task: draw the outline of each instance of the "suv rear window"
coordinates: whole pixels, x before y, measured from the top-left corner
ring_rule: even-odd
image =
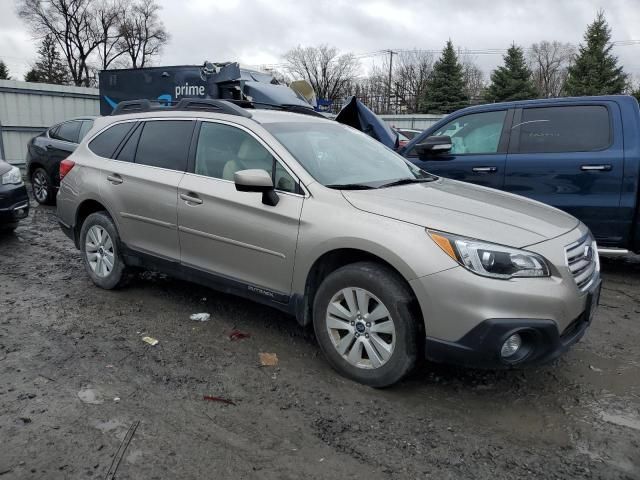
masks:
[[[188,152],[193,130],[194,122],[182,120],[159,120],[145,122],[137,147],[135,163],[180,171],[186,171]]]
[[[550,153],[595,151],[607,148],[611,141],[609,115],[608,110],[605,106],[591,105],[581,106],[563,106],[528,108],[523,110],[521,122],[512,128],[519,129],[519,153]]]
[[[90,142],[88,146],[91,151],[97,155],[106,158],[112,158],[117,148],[122,141],[131,129],[136,123],[134,122],[127,122],[114,125],[100,134]]]

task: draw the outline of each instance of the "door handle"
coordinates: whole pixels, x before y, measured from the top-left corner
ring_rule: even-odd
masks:
[[[611,171],[612,169],[612,165],[608,164],[604,164],[600,165],[583,165],[579,168],[583,171]]]
[[[119,175],[115,174],[113,175],[108,175],[107,178],[108,181],[115,185],[122,184],[123,182],[123,180]]]
[[[185,202],[194,204],[199,205],[203,203],[202,199],[198,198],[197,196],[193,196],[194,194],[188,195],[190,194],[180,194],[180,198],[185,201]]]
[[[476,173],[493,173],[497,172],[497,167],[493,166],[487,166],[485,167],[474,167],[473,166],[472,171]]]
[[[52,144],[47,144],[46,146],[45,144],[45,149],[48,150],[52,149],[54,148]]]

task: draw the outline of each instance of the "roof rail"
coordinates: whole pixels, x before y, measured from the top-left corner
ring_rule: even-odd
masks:
[[[306,106],[291,104],[278,104],[263,102],[258,102],[251,100],[229,100],[229,102],[241,107],[255,109],[257,105],[267,109],[274,109],[293,113],[297,113],[324,118],[325,118],[322,114],[316,111],[310,106],[306,107]]]
[[[110,115],[117,115],[140,112],[161,111],[206,111],[226,114],[240,116],[247,118],[251,118],[252,114],[239,106],[225,100],[192,98],[182,98],[177,104],[168,106],[166,102],[152,102],[147,99],[133,100],[119,102]]]

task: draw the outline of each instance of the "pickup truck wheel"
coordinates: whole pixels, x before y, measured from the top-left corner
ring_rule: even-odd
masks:
[[[55,201],[55,194],[51,179],[48,173],[42,168],[38,168],[31,174],[31,184],[34,197],[38,203],[45,205],[52,205]]]
[[[371,262],[360,262],[340,268],[326,277],[319,288],[314,301],[313,316],[314,328],[320,347],[331,365],[344,376],[373,387],[386,387],[400,380],[415,366],[418,349],[417,341],[418,327],[410,309],[411,295],[397,274],[387,267]]]
[[[82,225],[80,236],[80,245],[85,269],[94,284],[105,289],[113,289],[122,285],[126,277],[125,273],[126,267],[121,256],[120,239],[112,219],[104,212],[97,212],[88,216]]]

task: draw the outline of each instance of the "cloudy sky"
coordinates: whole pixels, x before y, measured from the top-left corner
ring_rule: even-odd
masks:
[[[362,54],[387,49],[411,49],[440,50],[447,39],[451,38],[457,48],[475,50],[507,48],[513,41],[524,47],[541,40],[557,40],[576,44],[580,42],[586,25],[591,22],[600,8],[604,8],[611,28],[613,40],[640,40],[640,0],[503,0],[484,2],[473,0],[440,1],[416,0],[296,0],[158,0],[163,7],[162,18],[172,39],[157,64],[200,64],[206,59],[213,61],[235,60],[247,65],[277,64],[282,62],[282,54],[296,45],[330,44],[342,50]],[[0,0],[0,58],[5,61],[14,77],[21,77],[33,61],[36,48],[30,34],[15,13],[15,1]],[[627,71],[640,80],[640,42],[634,45],[615,47],[615,51]],[[477,54],[475,60],[487,73],[502,60],[499,54]],[[363,74],[373,61],[381,62],[381,57],[363,57]]]

